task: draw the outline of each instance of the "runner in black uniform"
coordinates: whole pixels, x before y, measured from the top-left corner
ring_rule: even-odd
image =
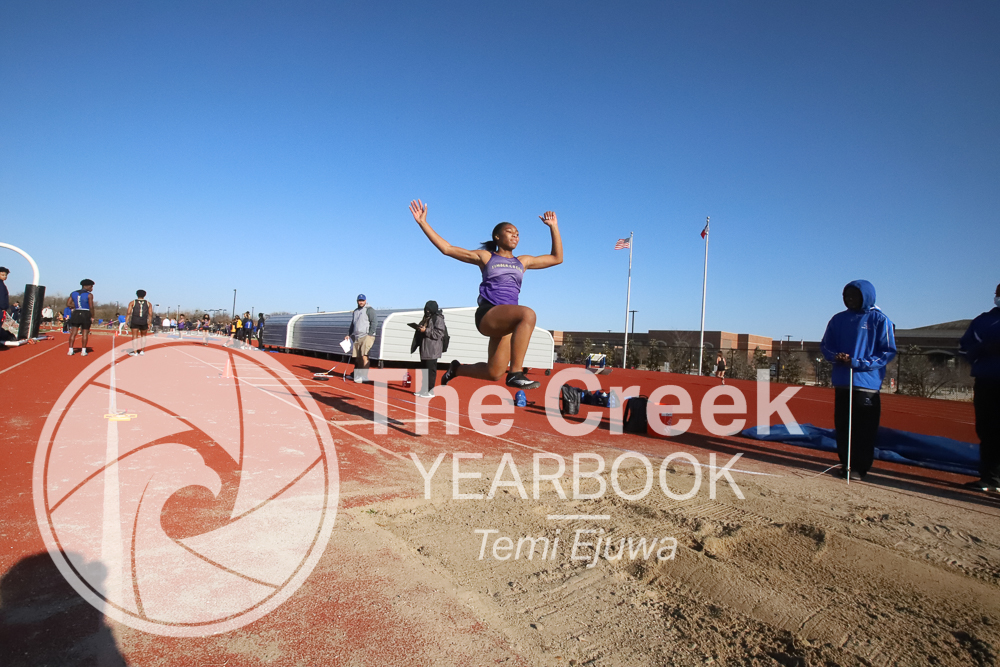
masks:
[[[87,356],[88,341],[94,312],[96,304],[92,293],[95,282],[85,278],[81,283],[81,289],[71,293],[67,301],[67,306],[73,309],[70,318],[70,332],[68,356],[72,356],[74,352],[74,345],[77,333],[82,330],[82,347],[81,356]]]
[[[717,357],[716,374],[715,372],[716,377],[721,378],[723,386],[725,383],[725,374],[727,369],[726,362],[724,355],[720,351]]]
[[[145,299],[146,291],[141,289],[136,292],[137,299],[129,303],[126,319],[128,321],[132,337],[132,349],[129,353],[129,356],[144,355],[145,341],[146,336],[152,322],[151,304]]]

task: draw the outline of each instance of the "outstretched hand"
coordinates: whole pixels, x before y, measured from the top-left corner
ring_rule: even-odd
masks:
[[[552,211],[546,211],[543,216],[539,216],[540,220],[546,225],[550,227],[557,225],[557,219],[556,214]]]
[[[417,223],[426,224],[427,205],[418,199],[410,202],[409,209],[414,218]]]

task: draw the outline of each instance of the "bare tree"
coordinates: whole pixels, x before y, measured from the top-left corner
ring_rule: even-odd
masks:
[[[781,382],[789,384],[802,384],[803,366],[801,355],[799,352],[791,351],[784,352],[783,366],[781,372]]]
[[[649,346],[649,350],[647,358],[647,366],[652,370],[659,370],[667,359],[665,346],[661,340],[652,340]]]
[[[680,344],[670,348],[670,357],[671,369],[673,372],[685,374],[690,373],[693,367],[693,362],[694,350],[686,345]]]
[[[961,384],[963,379],[962,374],[954,365],[942,364],[934,364],[931,360],[919,347],[911,345],[898,358],[899,391],[906,394],[928,398],[932,397],[943,389]]]
[[[832,364],[822,356],[815,358],[813,363],[816,380],[817,385],[827,387],[831,386]]]
[[[576,363],[577,357],[577,350],[572,335],[568,334],[565,334],[561,348],[561,357],[568,363]]]
[[[728,378],[747,380],[756,380],[756,368],[750,361],[745,351],[739,350],[731,350],[728,356],[727,370],[726,374]]]

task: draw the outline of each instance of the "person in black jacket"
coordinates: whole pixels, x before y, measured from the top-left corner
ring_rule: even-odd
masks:
[[[960,342],[961,351],[971,364],[971,374],[974,378],[974,408],[976,432],[980,440],[980,479],[967,483],[965,487],[1000,494],[1000,284],[994,294],[994,308],[976,317],[972,322]]]
[[[419,345],[422,366],[426,371],[423,389],[415,393],[416,397],[429,398],[433,396],[433,390],[436,383],[437,363],[445,350],[445,340],[448,335],[444,317],[436,301],[431,300],[426,302],[424,309],[424,315],[417,327],[411,352]]]
[[[0,266],[0,323],[10,315],[9,293],[7,288],[5,282],[9,274],[9,269],[5,267]],[[14,337],[4,330],[0,328],[0,341],[14,340]]]

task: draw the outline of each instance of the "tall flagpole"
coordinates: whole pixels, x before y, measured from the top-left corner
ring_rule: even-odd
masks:
[[[630,302],[631,277],[632,257],[633,232],[630,232],[629,243],[629,259],[628,282],[627,298],[625,316],[625,334],[623,356],[623,368],[627,367],[628,328]]]
[[[709,224],[710,218],[706,216],[705,239],[705,250],[702,305],[700,338],[698,372],[700,377],[702,375],[702,371],[704,351],[705,305],[706,307],[707,281],[707,269],[708,253],[709,231]]]

